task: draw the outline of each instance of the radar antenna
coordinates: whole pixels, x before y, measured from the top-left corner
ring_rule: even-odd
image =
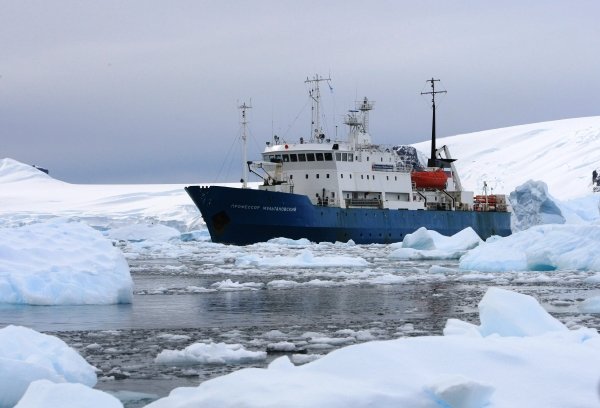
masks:
[[[305,83],[309,83],[311,87],[309,91],[309,95],[312,101],[311,116],[312,114],[311,125],[310,143],[315,140],[320,143],[326,138],[320,123],[320,92],[319,83],[326,81],[329,83],[332,79],[329,77],[325,78],[317,74],[312,78],[307,78]]]
[[[242,137],[241,135],[243,145],[242,148],[242,188],[247,188],[248,171],[247,156],[247,126],[248,122],[246,112],[247,110],[252,108],[251,103],[247,105],[244,101],[238,108],[241,110],[241,115],[242,133]]]

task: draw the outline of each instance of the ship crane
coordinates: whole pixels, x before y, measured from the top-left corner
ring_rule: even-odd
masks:
[[[462,185],[458,173],[454,164],[455,159],[452,159],[447,145],[443,145],[442,147],[436,150],[436,156],[438,160],[448,164],[450,166],[455,187],[457,191],[463,191]],[[442,151],[445,157],[441,157]]]

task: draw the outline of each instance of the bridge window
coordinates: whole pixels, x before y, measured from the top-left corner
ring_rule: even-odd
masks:
[[[299,162],[305,162],[306,160],[306,154],[302,153],[300,153],[299,155],[298,153],[298,158]]]
[[[324,161],[324,158],[323,153],[316,153],[316,160],[319,161]]]
[[[295,154],[290,154],[290,161],[293,162],[297,162],[298,160],[297,155]]]
[[[318,178],[319,180],[319,176],[320,177],[318,173],[316,175],[317,180]]]
[[[307,161],[312,162],[310,161],[315,161],[315,157],[314,153],[308,153],[306,154],[307,160]]]
[[[326,161],[332,161],[333,159],[332,153],[331,152],[328,152],[324,153],[325,162]]]
[[[342,153],[338,152],[336,152],[336,161],[341,161],[342,159]]]
[[[281,157],[283,157],[283,162],[289,162],[289,155],[287,154],[285,154]]]

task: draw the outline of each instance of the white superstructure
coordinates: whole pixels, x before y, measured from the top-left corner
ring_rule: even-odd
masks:
[[[313,86],[309,93],[313,104],[312,111],[311,137],[306,141],[302,139],[295,143],[282,141],[275,135],[262,154],[262,161],[248,162],[249,169],[263,178],[264,182],[259,188],[264,190],[307,195],[315,205],[332,206],[344,208],[362,207],[415,210],[435,209],[460,210],[472,209],[473,192],[461,192],[452,166],[443,169],[449,178],[444,189],[416,188],[411,177],[413,165],[392,148],[373,144],[369,132],[369,112],[375,104],[366,97],[356,103],[356,108],[347,114],[344,123],[349,126],[348,140],[342,141],[328,139],[321,130],[318,118],[320,97],[319,83],[328,79],[317,76],[306,80]],[[439,152],[449,153],[443,147]]]

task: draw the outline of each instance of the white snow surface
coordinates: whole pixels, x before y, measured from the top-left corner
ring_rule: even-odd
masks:
[[[504,238],[483,243],[461,257],[459,263],[460,270],[475,270],[483,272],[577,270],[582,271],[600,271],[600,252],[597,247],[600,240],[600,225],[587,225],[567,224],[563,225],[548,224],[535,226],[523,231],[517,232]]]
[[[76,304],[101,304],[130,303],[132,299],[132,290],[133,284],[127,263],[122,253],[107,239],[99,232],[83,223],[58,218],[38,223],[14,228],[0,228],[0,303],[43,305]]]
[[[97,380],[95,369],[89,364],[73,349],[56,337],[40,333],[25,327],[11,325],[0,329],[0,407],[9,407],[14,405],[22,396],[31,382],[36,380],[45,379],[57,383],[69,382],[74,383],[80,383],[91,387],[95,385]]]
[[[30,384],[25,394],[14,408],[46,408],[50,407],[71,408],[122,408],[123,406],[119,400],[110,394],[97,390],[81,384],[71,383],[63,383],[57,384],[47,380],[37,380]]]
[[[544,181],[553,195],[560,200],[568,200],[591,194],[592,171],[600,166],[600,116],[593,116],[536,123],[464,134],[436,139],[437,147],[447,145],[453,158],[457,159],[455,164],[464,188],[480,194],[485,180],[494,193],[507,194],[530,179]],[[430,140],[412,145],[422,152],[430,152]]]
[[[267,369],[247,368],[205,382],[194,388],[177,388],[166,397],[150,404],[150,408],[179,408],[201,406],[228,407],[304,407],[308,406],[351,407],[484,407],[542,406],[547,407],[598,407],[598,382],[600,378],[600,337],[595,330],[583,328],[571,331],[546,313],[533,298],[501,289],[491,289],[480,302],[481,327],[458,321],[449,322],[447,336],[406,337],[395,340],[369,342],[338,349],[315,361],[296,367],[285,356],[273,361]]]

